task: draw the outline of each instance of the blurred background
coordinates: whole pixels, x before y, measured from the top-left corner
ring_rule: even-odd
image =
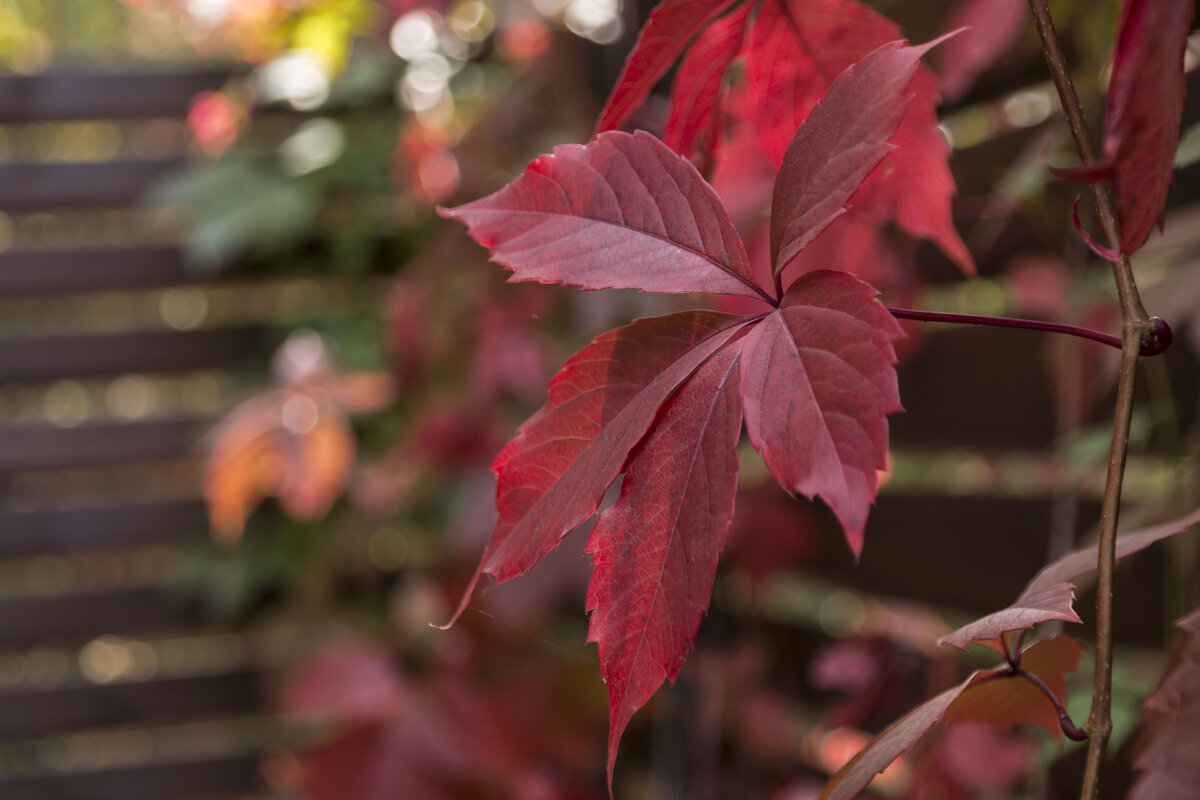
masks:
[[[651,2],[612,0],[0,0],[0,796],[8,800],[330,800],[603,797],[607,707],[582,603],[590,566],[579,530],[528,577],[479,594],[455,629],[439,632],[476,564],[493,522],[491,458],[545,397],[546,383],[567,356],[605,329],[707,300],[505,284],[505,272],[433,209],[497,190],[531,158],[563,142],[584,142]],[[893,419],[892,462],[857,566],[826,509],[785,497],[747,447],[737,516],[698,645],[678,681],[635,717],[621,745],[618,798],[806,798],[881,725],[989,658],[945,654],[932,642],[957,624],[1008,604],[1043,562],[1089,537],[1102,490],[1115,364],[1099,346],[1021,332],[913,327],[902,354],[901,391],[908,412]],[[888,305],[1049,318],[1116,330],[1109,278],[1064,224],[1076,188],[1049,183],[1044,164],[1071,161],[1033,31],[1017,27],[987,65],[944,65],[942,118],[959,190],[954,213],[982,276],[966,282],[936,249],[887,231],[888,268],[837,252],[832,264],[878,280]],[[1200,228],[1195,103],[1188,111],[1167,227],[1137,260],[1150,310],[1175,326],[1176,347],[1143,367],[1123,518],[1133,525],[1174,517],[1197,506],[1197,376]],[[883,777],[882,794],[926,798],[1072,796],[1083,758],[1040,734],[955,726],[938,733]],[[1182,539],[1121,569],[1114,782],[1127,781],[1140,701],[1158,679],[1173,621],[1199,600],[1195,541]],[[1108,0],[1079,11],[1057,4],[1082,89],[1098,119],[1117,6]],[[956,3],[874,2],[920,42],[942,30]],[[1072,685],[1076,720],[1088,709],[1088,666]],[[665,99],[653,98],[636,123],[661,126]]]

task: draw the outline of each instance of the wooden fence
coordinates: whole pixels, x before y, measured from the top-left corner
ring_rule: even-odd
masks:
[[[0,471],[0,796],[9,800],[80,798],[133,800],[220,799],[252,796],[260,789],[259,754],[265,738],[259,683],[263,666],[251,634],[216,625],[169,585],[171,560],[178,547],[205,535],[195,438],[223,403],[224,369],[263,353],[258,325],[206,325],[201,316],[179,326],[163,315],[164,304],[205,288],[187,272],[179,249],[143,234],[140,199],[150,185],[183,166],[187,138],[181,120],[194,93],[222,85],[224,72],[197,73],[117,75],[74,74],[0,78],[0,145],[6,145],[0,169]],[[25,154],[63,130],[105,139],[107,151],[81,162]],[[126,225],[117,243],[90,244],[76,226],[112,226]],[[165,144],[152,153],[137,152],[136,132],[154,126]],[[43,321],[69,307],[81,315],[63,333]]]

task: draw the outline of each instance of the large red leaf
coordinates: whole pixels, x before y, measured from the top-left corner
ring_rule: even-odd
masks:
[[[758,12],[744,53],[746,64],[746,89],[751,101],[733,123],[756,131],[761,154],[773,165],[779,165],[796,130],[837,75],[874,49],[903,37],[896,25],[879,13],[853,0],[765,0]],[[907,233],[934,241],[964,272],[974,273],[973,260],[952,224],[950,201],[955,185],[947,163],[949,149],[937,126],[935,110],[938,101],[937,80],[927,69],[920,68],[911,85],[912,100],[891,143],[896,147],[851,199],[856,213],[866,214],[877,221],[895,220]]]
[[[1122,251],[1128,254],[1142,245],[1156,221],[1161,229],[1167,191],[1172,180],[1182,110],[1186,98],[1183,56],[1195,9],[1193,0],[1124,0],[1118,31],[1106,108],[1105,154],[1112,167],[1122,233]]]
[[[719,113],[719,104],[727,70],[740,49],[749,15],[753,8],[753,3],[746,3],[726,16],[715,21],[704,30],[687,52],[679,67],[672,91],[669,114],[663,136],[663,142],[680,154],[694,157],[701,169],[708,169],[714,151],[721,142],[723,122]]]
[[[610,694],[610,779],[619,737],[631,716],[683,662],[710,594],[717,560],[730,525],[736,484],[736,444],[744,412],[752,439],[786,489],[824,498],[843,521],[854,552],[861,551],[863,526],[876,490],[876,470],[886,465],[887,414],[899,409],[892,342],[903,334],[872,288],[847,274],[820,270],[801,277],[779,301],[752,282],[746,252],[723,205],[690,163],[647,134],[609,132],[585,147],[565,147],[532,163],[512,184],[488,198],[442,213],[465,221],[475,239],[491,247],[493,258],[516,269],[516,278],[555,281],[592,288],[620,286],[655,290],[733,292],[765,299],[774,310],[744,317],[693,311],[645,320],[601,336],[568,362],[551,384],[550,399],[496,458],[498,521],[455,616],[461,614],[483,574],[505,581],[527,571],[598,509],[604,493],[623,471],[626,477],[617,504],[601,516],[590,544],[596,563],[588,604]]]
[[[586,550],[594,554],[595,566],[586,603],[592,614],[588,641],[598,642],[601,671],[610,697],[608,776],[610,788],[619,741],[632,714],[648,701],[661,684],[676,677],[695,638],[702,615],[708,605],[719,556],[732,520],[737,482],[736,444],[740,436],[742,413],[737,388],[738,342],[723,349],[698,369],[663,408],[658,422],[630,459],[617,504],[601,514]]]
[[[633,288],[654,292],[701,292],[770,298],[754,281],[746,251],[724,204],[691,163],[682,159],[653,136],[641,133],[605,132],[587,146],[563,145],[528,164],[523,174],[496,193],[464,205],[440,211],[445,216],[463,221],[474,239],[491,250],[491,259],[514,270],[513,280],[556,282],[588,289]]]
[[[727,343],[740,327],[738,317],[699,310],[643,320],[602,335],[568,361],[551,382],[549,402],[521,427],[518,434],[498,455],[492,467],[498,476],[497,501],[499,516],[478,568],[453,618],[462,614],[481,575],[490,574],[501,583],[528,571],[569,533],[596,512],[605,492],[623,469],[628,455],[650,428],[662,404],[698,366]]]
[[[1029,681],[1007,674],[1009,667],[1005,665],[993,669],[976,671],[962,683],[938,695],[902,717],[876,736],[829,780],[818,800],[849,800],[866,788],[873,778],[909,749],[931,728],[940,721],[975,722],[1003,729],[1026,721],[1045,726],[1045,710],[1054,708]],[[1082,645],[1069,637],[1057,637],[1036,642],[1021,652],[1021,666],[1042,679],[1061,700],[1066,695],[1066,673],[1074,670],[1083,651]],[[1059,731],[1056,712],[1052,724]]]
[[[597,133],[618,128],[642,103],[656,84],[665,74],[696,33],[733,4],[737,0],[663,0],[650,15],[600,116],[597,125]]]
[[[770,470],[784,489],[813,498],[820,496],[840,520],[855,556],[861,552],[865,522],[877,489],[876,471],[887,466],[887,414],[901,410],[894,368],[896,357],[892,342],[904,335],[896,321],[876,299],[873,288],[844,273],[824,271],[805,274],[787,291],[780,309],[767,316],[747,334],[741,364],[741,385],[750,442],[761,451]]]
[[[880,46],[838,75],[795,133],[785,153],[774,186],[771,213],[771,258],[773,273],[778,273],[804,248],[847,209],[847,202],[867,177],[895,146],[888,143],[896,132],[909,104],[906,94],[923,54],[939,42],[932,42],[920,47],[907,47],[899,40]]]
[[[1031,628],[1038,623],[1055,619],[1073,622],[1081,622],[1072,607],[1075,586],[1070,581],[1096,570],[1098,545],[1090,545],[1071,552],[1044,567],[1030,582],[1012,605],[973,622],[939,639],[938,645],[950,645],[965,651],[972,641],[996,639],[1006,632]],[[1141,550],[1160,540],[1185,531],[1200,521],[1200,509],[1179,519],[1119,536],[1116,543],[1116,559]]]
[[[1173,650],[1171,661],[1158,686],[1144,704],[1142,731],[1136,743],[1135,766],[1141,774],[1129,795],[1130,800],[1181,800],[1198,797],[1200,784],[1200,760],[1196,759],[1196,731],[1200,730],[1200,611],[1196,611],[1178,623],[1182,633]]]

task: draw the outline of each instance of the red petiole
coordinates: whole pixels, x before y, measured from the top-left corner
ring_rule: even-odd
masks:
[[[1122,346],[1120,337],[1083,327],[1061,323],[1014,318],[893,308],[887,309],[896,318],[920,321],[1016,328],[1072,335],[1105,344],[1119,350]],[[1154,325],[1154,332],[1142,342],[1140,356],[1156,356],[1169,348],[1173,338],[1171,328],[1165,320],[1155,317],[1151,320]]]

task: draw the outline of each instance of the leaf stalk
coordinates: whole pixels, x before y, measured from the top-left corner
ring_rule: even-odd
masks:
[[[1011,670],[1010,675],[1021,677],[1027,680],[1047,697],[1054,706],[1058,715],[1059,723],[1064,735],[1073,741],[1083,741],[1089,738],[1088,733],[1074,724],[1061,700],[1039,676],[1017,665]]]
[[[1123,346],[1122,337],[1079,326],[1062,323],[1016,318],[892,308],[887,309],[896,318],[919,321],[1015,328],[1071,335],[1091,340],[1120,350]],[[1139,340],[1139,356],[1157,356],[1169,347],[1173,339],[1171,328],[1165,320],[1156,317],[1149,320],[1151,331],[1150,335]]]

